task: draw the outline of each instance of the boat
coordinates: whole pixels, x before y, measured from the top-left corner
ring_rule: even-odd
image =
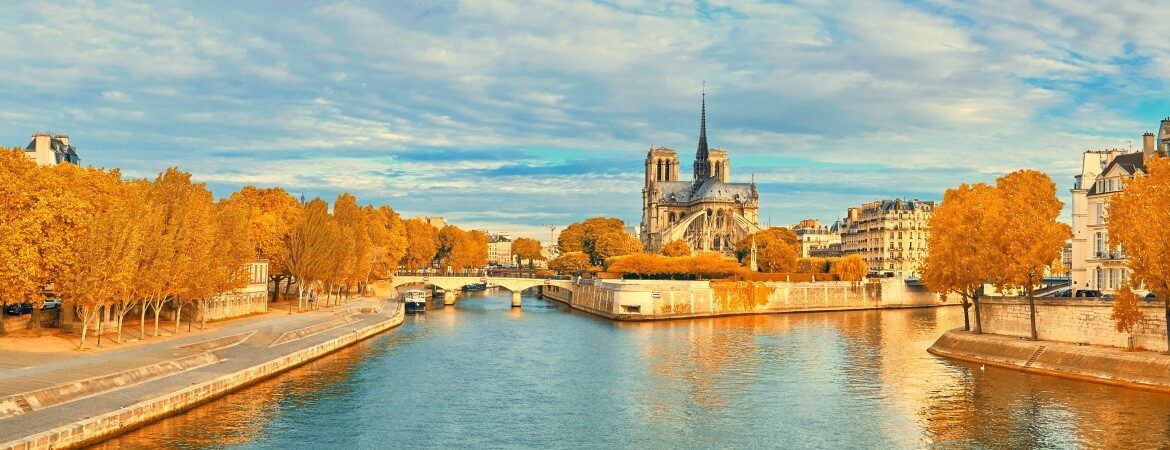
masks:
[[[487,283],[473,283],[469,284],[463,286],[462,290],[467,291],[482,291],[487,289]]]
[[[405,306],[405,313],[424,313],[426,304],[426,293],[421,290],[413,289],[404,292],[402,296]]]

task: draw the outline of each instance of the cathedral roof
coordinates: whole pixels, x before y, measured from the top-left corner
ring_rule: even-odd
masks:
[[[657,186],[660,191],[660,201],[675,203],[692,203],[704,201],[736,201],[745,202],[753,199],[753,191],[751,183],[724,183],[715,178],[709,178],[696,187],[689,181],[658,182]]]

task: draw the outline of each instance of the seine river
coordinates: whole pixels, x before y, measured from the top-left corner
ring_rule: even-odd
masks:
[[[512,309],[507,291],[463,298],[456,307],[434,308],[397,329],[201,407],[103,443],[102,448],[178,447],[287,448],[545,447],[566,448],[931,448],[1155,448],[1170,443],[1170,395],[1051,378],[939,359],[924,351],[943,331],[962,324],[961,308],[767,315],[643,323],[615,323],[576,312],[562,305],[525,296],[523,309]]]

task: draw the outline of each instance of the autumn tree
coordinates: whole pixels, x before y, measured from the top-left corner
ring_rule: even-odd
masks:
[[[0,265],[0,309],[4,308],[11,302],[20,302],[38,293],[47,279],[39,263],[38,239],[41,228],[40,223],[48,213],[42,209],[49,206],[37,200],[35,193],[40,182],[36,164],[28,159],[21,148],[0,149],[0,254],[4,255],[4,263]],[[0,336],[6,332],[0,319]]]
[[[672,257],[691,256],[692,252],[692,249],[688,242],[682,239],[678,239],[670,242],[664,245],[661,252],[662,255]]]
[[[1037,340],[1036,315],[1033,291],[1042,281],[1047,268],[1060,256],[1066,240],[1072,235],[1069,225],[1057,221],[1064,205],[1056,196],[1056,186],[1048,175],[1034,170],[1020,170],[996,179],[996,189],[1001,199],[999,245],[1003,250],[1001,257],[995,264],[995,284],[999,289],[1013,288],[1022,290],[1028,303],[1032,339]]]
[[[466,242],[469,247],[469,252],[468,263],[469,268],[477,269],[484,267],[488,264],[488,237],[486,233],[480,230],[472,230],[467,232],[466,238]]]
[[[289,241],[289,269],[298,286],[298,309],[304,309],[306,287],[328,275],[334,262],[337,225],[331,220],[328,210],[328,204],[317,197],[305,206],[303,220],[291,231]]]
[[[964,311],[964,330],[972,330],[968,312],[973,302],[975,309],[975,332],[981,332],[979,300],[985,283],[994,279],[997,262],[1003,259],[1001,234],[1002,230],[1003,207],[998,191],[993,187],[983,183],[972,185],[964,184],[946,191],[940,205],[934,211],[928,225],[931,232],[927,238],[928,251],[921,269],[921,278],[927,289],[945,299],[947,294],[954,293],[960,297]]]
[[[65,303],[75,310],[82,324],[79,348],[83,348],[90,325],[114,299],[129,298],[132,293],[132,279],[142,236],[136,211],[142,198],[134,185],[122,183],[118,171],[108,172],[97,169],[83,169],[72,165],[64,164],[53,167],[55,171],[72,172],[72,188],[79,197],[85,199],[82,207],[86,220],[72,223],[73,242],[71,248],[73,255],[65,270],[54,277],[55,289]]]
[[[796,268],[798,243],[797,237],[793,231],[784,227],[772,227],[752,234],[740,240],[736,245],[736,258],[745,265],[749,263],[751,247],[754,239],[757,250],[757,264],[760,271],[777,273],[794,272]]]
[[[641,252],[642,248],[641,242],[635,237],[625,232],[624,222],[617,218],[596,217],[580,222],[571,224],[563,230],[558,238],[558,247],[562,253],[581,251],[588,257],[592,266],[602,266],[609,258]]]
[[[437,231],[422,218],[412,218],[404,222],[404,230],[407,242],[406,250],[402,258],[402,265],[408,270],[417,270],[425,267],[435,259],[438,250]]]
[[[1154,293],[1163,303],[1167,332],[1167,344],[1170,349],[1170,236],[1164,231],[1170,229],[1170,187],[1170,158],[1157,156],[1145,159],[1146,174],[1125,181],[1124,190],[1113,195],[1109,205],[1108,235],[1109,245],[1122,249],[1128,258],[1128,267],[1131,272],[1130,282],[1144,287]]]
[[[382,205],[375,209],[371,207],[366,208],[367,220],[370,225],[368,229],[373,247],[373,255],[370,278],[385,278],[391,276],[404,256],[408,245],[406,235],[405,225],[398,214],[388,206]]]
[[[202,244],[201,238],[214,218],[212,198],[211,194],[202,183],[192,183],[190,174],[170,167],[157,177],[147,190],[147,202],[142,206],[144,223],[143,247],[139,254],[139,269],[135,274],[135,289],[143,298],[143,306],[140,319],[140,333],[145,338],[145,324],[147,309],[152,310],[154,317],[154,336],[159,335],[159,316],[164,305],[175,298],[181,288],[181,284],[193,276],[198,255],[197,247]]]
[[[351,286],[356,286],[366,282],[373,268],[374,254],[373,242],[368,229],[369,225],[368,216],[357,203],[356,197],[347,193],[338,196],[335,201],[333,215],[338,224],[340,239],[344,239],[343,248],[339,257],[337,273],[333,282],[337,287],[344,286],[347,294]]]
[[[512,252],[518,264],[522,264],[523,260],[528,259],[530,268],[535,260],[543,260],[542,249],[541,243],[535,239],[527,238],[517,238],[512,244]]]
[[[831,273],[836,275],[843,281],[861,282],[868,272],[868,266],[864,258],[857,254],[852,254],[839,259],[832,264]]]
[[[831,265],[827,258],[810,257],[808,258],[801,258],[796,261],[795,269],[795,273],[814,274],[829,273],[831,269]]]
[[[584,272],[600,270],[595,266],[591,265],[589,258],[583,251],[562,253],[548,263],[549,269],[561,274],[580,274]]]
[[[269,188],[263,189],[248,185],[231,195],[228,199],[236,207],[243,208],[247,225],[242,236],[247,238],[248,244],[258,249],[268,262],[269,268],[269,279],[273,284],[271,299],[276,301],[281,290],[281,282],[290,280],[290,274],[287,268],[288,262],[288,250],[287,241],[293,227],[300,223],[303,217],[303,210],[299,201],[281,188]]]
[[[1130,286],[1126,285],[1117,291],[1113,300],[1111,317],[1115,322],[1116,331],[1128,334],[1132,343],[1132,330],[1144,317],[1137,297]]]

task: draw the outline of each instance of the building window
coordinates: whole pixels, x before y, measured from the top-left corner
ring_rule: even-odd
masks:
[[[1116,276],[1116,269],[1110,269],[1108,270],[1109,280],[1109,288],[1111,289],[1115,289],[1117,281]]]
[[[1095,287],[1098,289],[1102,289],[1104,285],[1104,274],[1103,270],[1099,267],[1095,268],[1096,274],[1096,280]]]
[[[1094,224],[1099,225],[1104,223],[1103,217],[1104,213],[1104,203],[1095,203],[1095,214],[1094,218],[1095,218]]]

